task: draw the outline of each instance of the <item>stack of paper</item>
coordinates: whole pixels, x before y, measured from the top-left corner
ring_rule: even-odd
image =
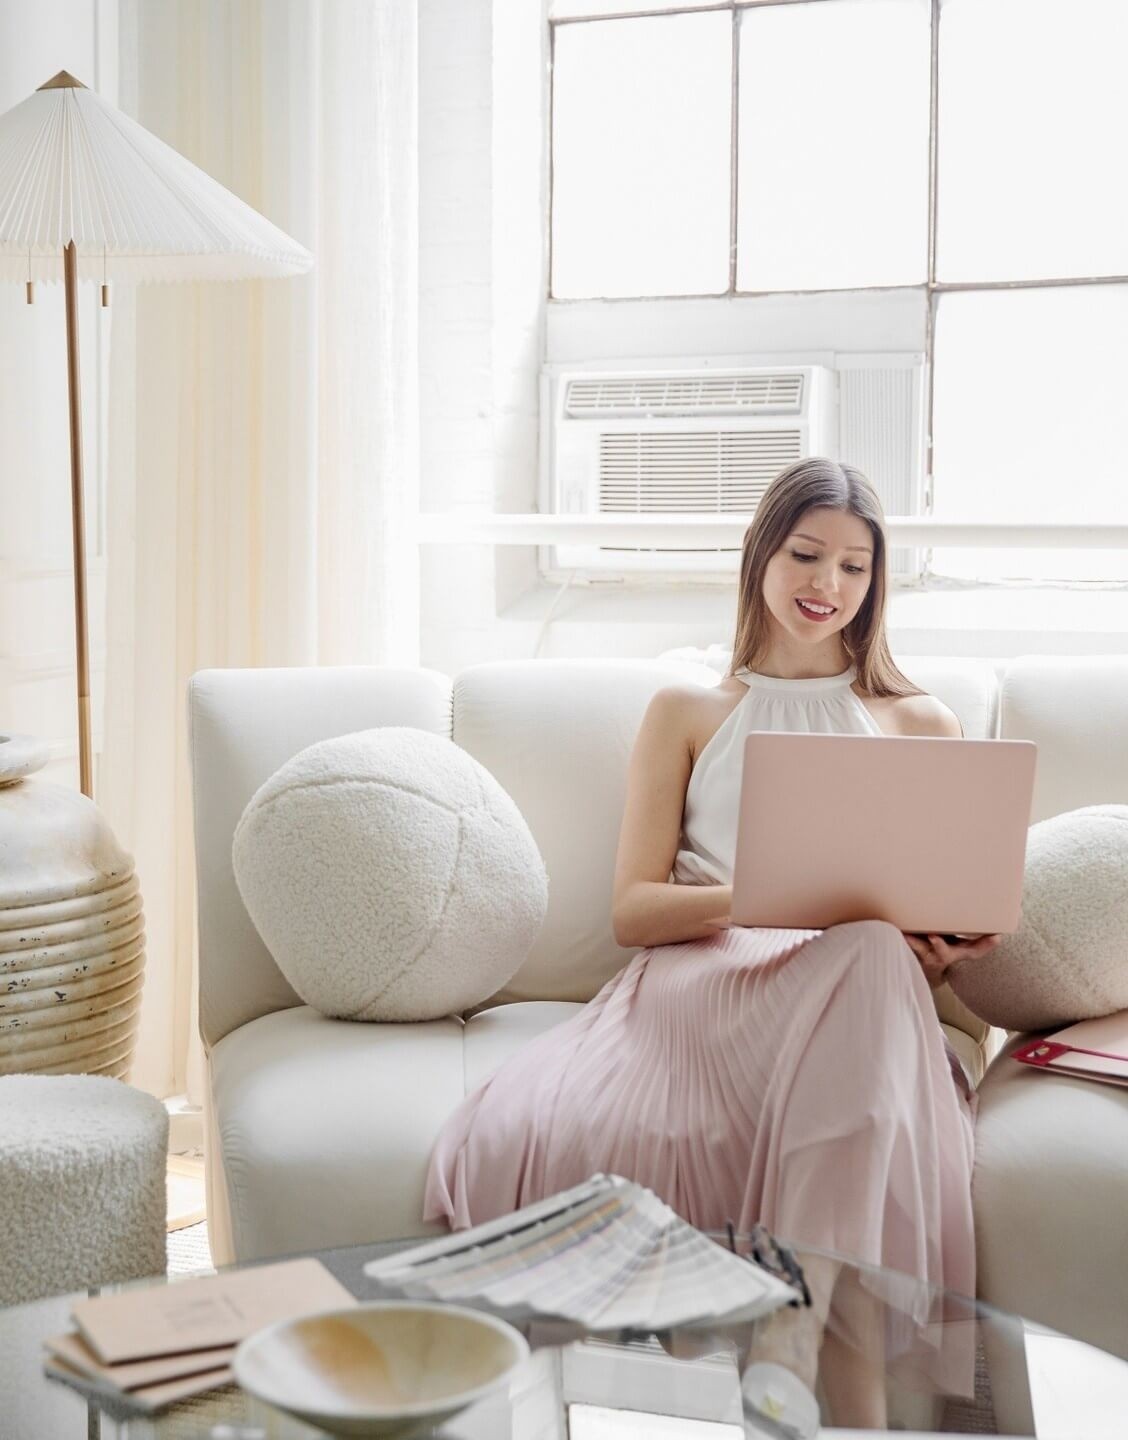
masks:
[[[389,1293],[417,1299],[477,1302],[514,1321],[539,1316],[571,1320],[593,1330],[659,1330],[679,1326],[755,1319],[799,1298],[797,1290],[768,1271],[728,1251],[686,1223],[648,1189],[615,1176],[597,1175],[578,1187],[478,1227],[367,1264],[364,1271]]]
[[[80,1300],[71,1309],[76,1330],[45,1340],[47,1373],[148,1412],[231,1381],[230,1361],[237,1343],[264,1326],[291,1317],[355,1305],[355,1299],[317,1259],[299,1259]]]

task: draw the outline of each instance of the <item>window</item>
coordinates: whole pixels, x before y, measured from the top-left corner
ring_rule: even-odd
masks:
[[[989,521],[1128,522],[1128,492],[1123,473],[1128,447],[1128,353],[1128,286],[1041,287],[943,294],[938,312],[935,352],[935,492],[933,512],[938,518]],[[933,568],[951,576],[989,578],[1005,563],[1010,574],[1043,578],[1128,581],[1128,554],[1110,550],[1045,551],[935,550]]]
[[[872,349],[874,310],[920,291],[927,315],[920,341],[928,371],[929,512],[940,518],[974,521],[1128,521],[1124,397],[1128,390],[1128,194],[1118,177],[1128,125],[1128,89],[1120,83],[1120,58],[1128,49],[1128,6],[1104,0],[714,0],[549,0],[553,60],[550,298],[557,301],[643,297],[660,306],[670,354],[700,351],[699,336],[679,338],[677,297],[713,297],[720,307],[769,294],[809,318],[813,291],[836,296],[836,322],[869,291],[865,339],[810,344],[810,323],[789,348]],[[933,551],[931,570],[958,577],[1128,581],[1128,557],[1114,550],[975,549]]]
[[[554,236],[553,287],[559,297],[722,294],[729,289],[728,215],[730,195],[729,139],[731,131],[731,21],[726,13],[710,12],[564,26],[555,41],[554,109],[557,116],[553,163]]]
[[[929,29],[927,0],[842,0],[838,3],[761,6],[737,14],[739,121],[737,151],[737,289],[744,291],[845,288],[923,283],[927,277],[929,88]]]

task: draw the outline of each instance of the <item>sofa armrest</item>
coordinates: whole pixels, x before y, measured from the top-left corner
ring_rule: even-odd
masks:
[[[1064,1075],[1043,1074],[1010,1058],[1028,1036],[1014,1035],[993,1062],[978,1089],[973,1195],[977,1241],[978,1295],[995,1306],[1051,1327],[1128,1359],[1128,1315],[1124,1279],[1128,1261],[1128,1089]]]

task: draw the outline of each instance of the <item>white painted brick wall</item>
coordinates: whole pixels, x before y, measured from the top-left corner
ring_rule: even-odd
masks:
[[[420,406],[421,505],[428,509],[449,509],[465,503],[489,503],[492,483],[491,362],[492,225],[488,202],[491,191],[491,8],[489,0],[422,0],[419,6]],[[444,597],[425,582],[422,610],[424,628],[431,622]]]
[[[420,0],[420,318],[421,502],[425,509],[529,509],[535,500],[538,433],[538,377],[543,355],[545,277],[544,17],[538,0]],[[499,554],[485,546],[425,548],[421,568],[421,642],[423,663],[450,672],[477,661],[523,651],[529,640],[498,618],[498,610],[536,583],[534,552]]]

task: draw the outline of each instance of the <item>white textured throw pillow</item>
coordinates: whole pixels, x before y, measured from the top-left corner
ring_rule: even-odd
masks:
[[[948,972],[951,988],[973,1013],[992,1024],[1014,1030],[1044,1029],[1128,1008],[1128,806],[1111,804],[1087,807],[1053,817],[1032,826],[1028,834],[1020,930],[1004,937],[997,948],[982,958],[957,964]]]
[[[409,1021],[435,1018],[475,1006],[501,988],[523,963],[544,919],[548,878],[535,842],[515,803],[486,769],[450,740],[413,728],[384,727],[313,744],[284,764],[252,797],[235,831],[232,856],[235,877],[246,907],[274,960],[302,1000],[328,1016],[362,1020]]]

